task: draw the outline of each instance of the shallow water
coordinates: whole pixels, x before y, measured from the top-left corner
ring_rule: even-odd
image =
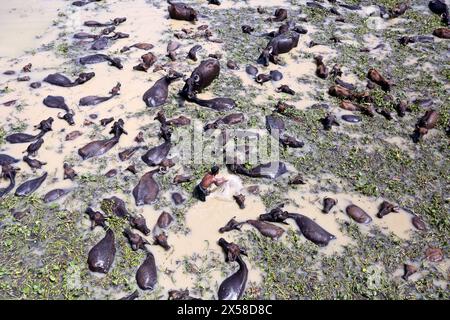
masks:
[[[3,2],[0,8],[0,26],[2,31],[0,35],[0,57],[16,57],[23,54],[24,52],[37,49],[47,37],[48,33],[52,33],[51,26],[53,22],[57,17],[59,12],[67,4],[62,0],[27,0],[25,1],[7,1]]]

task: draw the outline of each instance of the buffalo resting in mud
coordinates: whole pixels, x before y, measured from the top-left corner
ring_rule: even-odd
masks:
[[[84,160],[94,157],[96,157],[104,154],[108,151],[115,145],[119,142],[120,136],[128,133],[123,129],[124,123],[122,119],[117,120],[111,128],[110,134],[114,135],[112,138],[104,140],[94,141],[89,143],[83,147],[78,150],[78,153],[82,158]]]
[[[192,99],[199,93],[208,86],[219,76],[220,70],[220,62],[216,59],[208,59],[201,62],[199,66],[195,68],[190,77],[186,80],[183,88],[180,93],[182,97],[188,100]]]
[[[156,81],[154,85],[144,93],[143,97],[143,101],[145,102],[148,107],[158,107],[163,105],[167,102],[169,85],[173,82],[177,80],[183,76],[181,74],[172,70],[168,72],[169,74]]]

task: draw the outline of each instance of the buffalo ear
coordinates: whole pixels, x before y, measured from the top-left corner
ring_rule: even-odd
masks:
[[[269,54],[272,54],[273,50],[273,48],[271,45],[268,49]]]

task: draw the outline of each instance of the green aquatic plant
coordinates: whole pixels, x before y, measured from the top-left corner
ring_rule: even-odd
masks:
[[[62,56],[67,57],[69,52],[69,45],[65,42],[61,42],[63,43],[58,44],[56,48],[56,53]]]

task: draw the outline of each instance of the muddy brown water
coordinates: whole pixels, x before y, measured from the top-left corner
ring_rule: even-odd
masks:
[[[21,170],[17,178],[18,184],[30,176],[35,176],[46,170],[50,176],[37,193],[41,195],[54,188],[70,188],[78,186],[78,181],[63,180],[63,162],[75,159],[78,174],[97,173],[96,161],[80,161],[77,149],[94,139],[108,136],[109,125],[94,133],[93,126],[82,125],[90,114],[97,114],[96,122],[105,117],[123,118],[128,135],[122,136],[119,143],[109,152],[106,171],[113,168],[124,170],[130,163],[118,161],[117,153],[129,147],[135,146],[134,137],[145,126],[159,127],[141,99],[143,94],[156,80],[165,75],[164,71],[146,73],[133,71],[132,66],[137,64],[144,51],[134,49],[122,55],[118,53],[123,46],[139,42],[150,42],[156,47],[150,50],[164,61],[167,40],[172,32],[194,26],[188,22],[168,20],[165,3],[159,6],[153,6],[144,0],[108,1],[106,5],[76,11],[67,4],[71,1],[41,0],[10,0],[0,7],[0,71],[15,70],[16,74],[11,77],[0,73],[0,87],[9,89],[0,95],[0,102],[17,99],[19,107],[0,107],[0,124],[7,133],[19,124],[27,125],[23,132],[33,132],[33,125],[50,116],[54,117],[53,130],[44,137],[45,143],[37,155],[38,159],[47,163],[43,168],[34,172],[23,162],[16,164]],[[168,251],[152,246],[159,270],[168,272],[159,272],[158,286],[164,294],[171,289],[194,288],[196,279],[184,270],[183,259],[197,254],[203,257],[214,256],[223,259],[222,251],[216,242],[222,236],[217,230],[233,217],[239,220],[254,219],[268,210],[260,197],[247,194],[241,178],[225,173],[230,181],[224,186],[215,190],[205,203],[197,202],[185,213],[185,224],[189,233],[169,231],[169,243],[172,248]],[[345,207],[352,203],[366,210],[373,220],[370,226],[359,226],[366,232],[373,224],[406,240],[412,231],[411,215],[403,210],[380,219],[376,218],[378,206],[383,200],[353,194],[337,193],[313,193],[308,191],[308,186],[301,186],[290,191],[286,196],[291,202],[285,209],[307,215],[337,237],[328,247],[319,249],[326,254],[337,252],[353,241],[340,230],[339,221],[351,221],[345,213]],[[41,49],[43,45],[64,43],[73,44],[72,33],[93,31],[83,26],[85,20],[109,21],[113,17],[128,17],[126,22],[117,27],[119,31],[131,34],[129,38],[116,41],[104,52],[123,57],[124,70],[117,70],[104,63],[88,66],[85,70],[94,71],[96,75],[91,81],[73,88],[61,88],[43,82],[40,89],[30,89],[29,84],[34,81],[41,81],[50,73],[61,72],[75,79],[70,59],[52,50]],[[290,102],[300,109],[304,109],[319,101],[314,100],[314,82],[302,83],[296,80],[314,78],[315,65],[312,59],[299,58],[297,53],[322,54],[329,60],[336,53],[330,48],[323,46],[308,47],[314,27],[305,25],[310,32],[302,37],[298,48],[283,56],[286,66],[272,66],[266,70],[279,69],[285,77],[282,81],[260,85],[245,73],[245,65],[233,73],[241,79],[244,87],[253,87],[259,90],[258,102],[264,103],[268,102],[266,92],[271,92],[282,83],[289,84],[293,90],[303,95],[301,100]],[[75,126],[69,127],[65,121],[57,119],[58,110],[46,108],[41,101],[48,95],[61,95],[65,97],[67,105],[75,111]],[[129,190],[122,193],[115,193],[127,202],[127,206],[135,213],[143,213],[150,227],[154,226],[157,218],[164,208],[156,209],[152,206],[136,208]],[[123,85],[120,95],[100,105],[84,107],[78,106],[79,98],[90,95],[105,96],[118,81]],[[5,144],[0,147],[0,152],[21,159],[27,144]],[[217,288],[224,276],[218,267],[208,269],[209,276],[203,285]],[[225,1],[217,10],[231,7],[267,5],[267,1],[252,1],[233,3]],[[339,202],[328,215],[321,213],[322,201],[325,196],[336,198]],[[180,59],[171,65],[187,74],[199,63]],[[222,45],[201,40],[203,50],[200,57],[204,58],[209,53],[220,51]],[[248,258],[250,270],[249,281],[261,283],[263,274]],[[240,210],[231,196],[243,192],[247,197],[245,209]],[[156,133],[146,133],[146,145],[153,146],[159,144]],[[65,134],[78,129],[83,135],[72,141],[64,141]],[[343,80],[354,83],[358,81],[356,77],[344,69]],[[77,203],[66,203],[63,197],[58,203],[69,209],[77,209]],[[272,7],[284,7],[288,2],[279,0],[269,2]],[[178,56],[183,57],[192,45],[187,43],[179,51]],[[32,63],[32,72],[26,74],[19,71],[28,63]],[[31,82],[19,82],[15,79],[21,75],[30,75]],[[388,141],[400,146],[405,142],[400,137]],[[183,84],[179,80],[169,91],[176,92]],[[367,38],[368,46],[377,45],[377,39]],[[228,239],[234,240],[234,231],[224,235]],[[282,228],[296,228],[292,221]],[[248,226],[243,226],[243,233],[254,229]],[[337,114],[347,113],[334,107]],[[58,33],[66,33],[63,42]],[[61,16],[66,18],[52,26]],[[181,166],[177,165],[172,169],[181,171]],[[207,91],[201,98],[211,97]],[[142,112],[138,120],[133,114]],[[261,185],[261,190],[268,190],[267,186]],[[233,267],[228,267],[228,273],[232,271]],[[223,72],[232,72],[223,68]],[[284,236],[277,241],[284,241]]]

